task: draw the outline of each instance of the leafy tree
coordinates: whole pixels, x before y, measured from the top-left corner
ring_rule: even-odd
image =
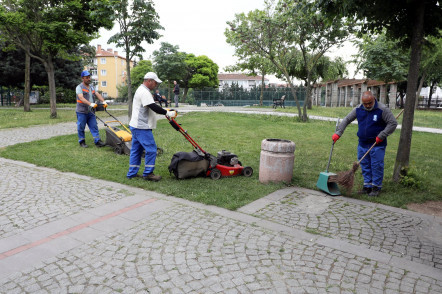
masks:
[[[160,49],[153,52],[154,60],[154,69],[161,80],[168,83],[168,88],[169,90],[168,97],[171,97],[171,84],[175,79],[182,87],[182,79],[186,73],[186,65],[185,61],[186,57],[186,54],[178,51],[179,47],[162,41]]]
[[[108,0],[66,0],[5,0],[0,7],[0,30],[5,38],[19,48],[23,49],[27,54],[41,62],[44,66],[48,76],[51,110],[51,117],[56,119],[56,88],[54,74],[55,70],[54,63],[54,58],[75,59],[80,60],[82,56],[67,55],[68,51],[76,47],[80,44],[87,44],[94,38],[97,31],[102,27],[110,29],[112,25],[112,14],[108,7]]]
[[[159,23],[159,17],[154,8],[154,3],[150,0],[111,0],[111,4],[116,16],[116,20],[119,24],[120,30],[107,41],[110,43],[115,43],[117,47],[123,48],[126,55],[126,71],[128,74],[127,79],[128,93],[129,117],[131,117],[132,111],[132,84],[130,68],[130,62],[135,56],[142,57],[141,55],[145,50],[142,45],[142,41],[146,41],[149,45],[162,36],[157,31],[164,28]]]
[[[196,56],[193,54],[187,54],[184,61],[186,66],[185,69],[186,70],[185,74],[181,79],[184,90],[183,98],[183,102],[185,102],[189,88],[200,88],[209,87],[213,88],[218,87],[219,83],[218,78],[218,65],[205,55],[200,56]]]
[[[389,82],[394,81],[398,82],[406,79],[408,71],[407,69],[409,61],[409,54],[408,50],[400,47],[398,40],[391,40],[387,38],[385,34],[381,34],[376,37],[369,35],[364,35],[361,41],[354,42],[358,45],[358,53],[357,57],[354,61],[357,65],[357,70],[362,70],[367,78]]]
[[[131,71],[131,75],[133,83],[131,83],[137,87],[142,84],[144,79],[144,75],[148,72],[149,72],[153,71],[152,64],[153,63],[149,60],[140,60],[137,65],[133,67]]]
[[[318,77],[312,80],[315,82],[320,78],[327,81],[330,80],[342,79],[348,76],[348,71],[346,67],[346,62],[340,57],[338,57],[333,60],[326,56],[323,56],[318,62],[317,67],[316,65],[315,73],[314,77]]]
[[[235,55],[239,58],[239,62],[232,66],[228,66],[225,71],[231,72],[242,71],[240,72],[246,71],[248,75],[261,75],[262,79],[261,82],[260,105],[263,106],[263,96],[265,85],[265,78],[266,74],[274,73],[274,67],[270,60],[258,54],[252,55],[248,52],[243,50],[244,48],[240,47],[235,49]]]
[[[307,107],[310,103],[311,95],[312,75],[319,59],[333,46],[341,44],[349,35],[351,27],[345,24],[343,20],[339,18],[329,20],[308,0],[280,0],[274,9],[270,3],[264,11],[254,10],[247,15],[237,14],[234,21],[228,23],[231,29],[226,31],[227,42],[244,51],[264,56],[271,61],[279,73],[289,84],[298,109],[298,115],[302,121],[307,121]],[[302,113],[297,97],[292,74],[303,70],[306,74],[307,94]],[[292,70],[294,65],[300,65],[303,69]]]
[[[264,11],[258,10],[251,11],[247,15],[243,13],[236,14],[234,20],[227,22],[229,28],[225,29],[226,42],[235,47],[235,54],[242,55],[248,54],[261,56],[269,60],[275,67],[275,72],[279,74],[289,84],[292,95],[296,103],[299,117],[302,116],[300,104],[297,98],[293,78],[289,73],[288,64],[295,57],[293,45],[294,39],[287,35],[290,23],[289,19],[285,19],[271,9],[270,4]]]
[[[389,39],[399,39],[403,48],[410,48],[410,57],[405,108],[403,116],[401,132],[393,176],[393,180],[398,182],[401,176],[407,173],[409,164],[416,95],[416,91],[419,74],[419,69],[421,58],[422,44],[426,36],[434,36],[439,37],[442,26],[442,8],[439,0],[410,0],[406,1],[388,0],[318,0],[318,8],[328,13],[330,20],[341,17],[364,19],[361,29],[362,33],[370,32],[379,33],[385,29],[386,34]]]
[[[19,48],[14,50],[4,51],[2,49],[8,46],[0,46],[0,58],[3,62],[0,65],[0,85],[20,88],[22,89],[25,82],[24,72],[25,68],[25,51]],[[83,68],[84,62],[83,60],[74,61],[58,58],[54,59],[54,77],[57,88],[73,89],[77,86],[79,78],[78,69]],[[30,71],[30,87],[48,85],[48,77],[44,67],[39,61],[31,58]],[[86,46],[81,49],[74,50],[73,54],[78,55],[89,50],[89,54],[93,47]],[[48,98],[48,103],[51,101]]]

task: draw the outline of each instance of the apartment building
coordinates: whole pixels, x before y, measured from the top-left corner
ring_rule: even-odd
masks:
[[[224,73],[220,73],[218,74],[219,86],[220,90],[224,87],[228,87],[232,85],[233,84],[237,84],[238,86],[242,86],[243,88],[248,90],[255,86],[257,87],[261,85],[262,83],[262,77],[260,76],[249,76],[245,74],[237,73],[226,74]],[[266,77],[264,80],[264,84],[267,86],[269,85],[269,81]]]
[[[106,99],[119,98],[117,85],[124,85],[127,77],[126,66],[126,61],[124,57],[118,55],[118,51],[111,49],[103,50],[101,45],[97,45],[96,51],[96,55],[93,66],[89,67],[92,76],[92,80],[97,90],[101,92],[102,96]],[[134,67],[132,60],[130,63],[130,68]]]

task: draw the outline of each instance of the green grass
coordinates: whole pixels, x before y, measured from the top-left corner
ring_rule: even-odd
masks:
[[[438,110],[416,110],[414,114],[414,119],[413,126],[423,127],[438,128],[442,129],[442,111]],[[332,108],[328,107],[313,106],[311,110],[307,110],[307,114],[315,116],[335,117],[344,118],[353,108],[347,107],[336,107]],[[278,108],[277,107],[277,111],[281,112],[298,113],[297,107],[288,107],[284,109]],[[395,116],[402,110],[400,109],[393,109],[392,111]],[[403,113],[398,119],[398,123],[402,124]]]
[[[294,172],[292,182],[287,184],[314,189],[320,172],[325,170],[331,145],[331,136],[335,128],[335,123],[311,120],[307,123],[301,123],[292,118],[260,115],[253,115],[226,113],[189,113],[177,119],[199,145],[208,152],[214,154],[223,149],[237,154],[243,165],[251,166],[255,171],[251,178],[241,177],[224,178],[216,181],[206,178],[178,180],[170,176],[167,168],[174,153],[181,151],[192,151],[192,146],[184,137],[170,126],[166,120],[159,120],[154,134],[158,147],[164,148],[164,154],[157,158],[155,173],[163,176],[163,180],[157,183],[134,179],[130,180],[126,179],[129,157],[124,155],[116,155],[110,147],[98,148],[92,146],[87,149],[79,148],[76,135],[63,136],[29,143],[18,144],[0,150],[0,156],[12,159],[25,161],[41,166],[52,167],[62,171],[71,172],[142,188],[203,203],[227,208],[233,210],[286,186],[284,183],[263,185],[258,178],[261,142],[265,138],[277,138],[290,140],[296,143]],[[400,132],[396,131],[388,140],[388,145],[386,154],[384,187],[380,197],[373,199],[355,194],[350,197],[372,201],[403,208],[410,202],[424,202],[430,200],[442,200],[442,170],[440,166],[441,157],[442,135],[416,132],[412,134],[411,169],[422,184],[419,189],[407,188],[391,181],[392,172],[397,150]],[[343,136],[335,146],[332,160],[329,170],[333,173],[350,169],[356,157],[357,138],[356,136],[357,126],[350,125]],[[362,182],[360,169],[355,176],[355,192]],[[92,143],[92,138],[87,131],[87,142]]]
[[[22,107],[18,108],[0,108],[0,129],[20,127],[27,127],[35,125],[49,125],[66,122],[76,121],[75,105],[71,104],[62,104],[57,106],[57,119],[51,119],[49,105],[44,105],[47,107],[41,106],[31,106],[31,112],[24,112]],[[116,110],[111,112],[114,116],[127,115],[127,111]],[[120,109],[125,107],[127,110],[127,104],[122,106],[109,106],[109,109],[116,108]],[[70,109],[65,109],[67,107]]]

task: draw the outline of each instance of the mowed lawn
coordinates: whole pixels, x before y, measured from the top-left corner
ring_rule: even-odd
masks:
[[[164,177],[157,183],[134,179],[130,180],[126,178],[129,156],[115,154],[110,147],[85,149],[78,147],[77,135],[67,135],[39,141],[14,145],[0,150],[0,156],[7,158],[29,162],[41,166],[51,167],[66,172],[73,172],[99,179],[103,179],[221,207],[233,210],[286,186],[297,186],[314,189],[320,172],[325,170],[331,146],[331,139],[336,123],[312,120],[306,123],[302,123],[293,118],[254,114],[214,113],[191,113],[179,116],[177,120],[204,150],[214,155],[219,151],[226,150],[236,154],[243,165],[250,166],[255,170],[252,177],[236,177],[224,178],[215,181],[204,177],[182,180],[178,180],[169,174],[168,166],[174,153],[181,151],[191,152],[192,145],[164,119],[158,121],[158,126],[154,133],[158,146],[165,151],[157,160],[155,173]],[[442,135],[419,132],[413,132],[410,168],[413,176],[407,182],[409,186],[392,182],[391,177],[398,147],[400,131],[398,130],[389,138],[385,161],[385,175],[383,192],[376,198],[357,195],[356,191],[361,187],[362,179],[359,169],[355,177],[355,189],[351,197],[405,208],[408,203],[432,200],[442,200],[442,170],[440,166],[442,150]],[[261,141],[269,138],[292,140],[296,145],[293,178],[290,183],[262,184],[258,181]],[[357,125],[350,125],[335,146],[333,156],[329,170],[333,172],[347,171],[356,159]],[[87,141],[92,142],[91,134],[87,131]],[[102,138],[106,134],[102,129]]]

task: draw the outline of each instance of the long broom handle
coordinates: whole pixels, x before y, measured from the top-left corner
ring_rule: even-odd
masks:
[[[360,163],[368,154],[377,143],[375,142],[370,148],[358,162],[357,162],[359,166]],[[398,119],[400,115],[404,112],[404,109],[402,109],[400,113],[396,116],[396,119]]]
[[[335,142],[333,142],[331,147],[328,163],[326,169],[326,173],[328,173],[329,167],[331,160],[334,146]],[[340,118],[338,118],[335,129],[335,133],[337,129],[339,124]]]

